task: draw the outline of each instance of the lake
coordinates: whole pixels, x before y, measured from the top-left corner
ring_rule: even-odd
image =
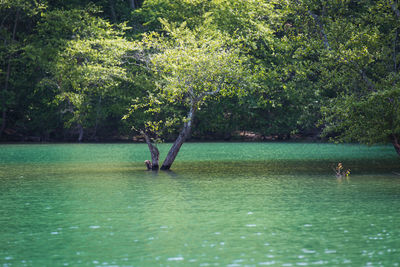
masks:
[[[151,157],[145,144],[52,144],[30,145],[0,145],[0,266],[262,266],[266,265],[277,266],[339,265],[344,266],[400,266],[400,159],[391,146],[373,146],[295,143],[185,143],[170,172],[146,172],[143,161]],[[348,178],[337,179],[332,169],[339,162],[352,171]],[[160,144],[162,159],[168,151],[169,144]]]

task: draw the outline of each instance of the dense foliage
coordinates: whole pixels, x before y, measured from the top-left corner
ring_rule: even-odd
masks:
[[[262,0],[191,0],[121,0],[67,1],[1,0],[0,5],[0,141],[54,141],[129,140],[143,134],[152,142],[175,139],[189,124],[191,129],[185,136],[200,140],[238,138],[246,134],[260,139],[317,138],[328,138],[335,141],[354,141],[368,144],[392,143],[400,154],[400,54],[400,12],[397,0],[336,1]]]

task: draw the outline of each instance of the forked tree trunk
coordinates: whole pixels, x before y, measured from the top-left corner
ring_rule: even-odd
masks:
[[[189,112],[187,119],[187,122],[184,123],[184,126],[179,135],[170,149],[168,154],[162,165],[161,170],[169,170],[173,163],[182,145],[190,133],[195,112],[195,105],[192,105]]]
[[[145,140],[149,148],[151,155],[152,163],[151,161],[151,166],[148,165],[147,160],[146,163],[148,169],[157,170],[159,169],[159,151],[157,147],[153,144],[148,136],[148,135],[143,132],[141,133],[145,136]]]

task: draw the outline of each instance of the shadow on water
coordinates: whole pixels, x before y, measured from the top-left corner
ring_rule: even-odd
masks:
[[[27,173],[34,174],[32,173],[62,174],[66,175],[70,174],[79,173],[95,174],[120,173],[131,174],[144,177],[155,178],[169,177],[170,178],[179,178],[181,174],[193,176],[198,176],[202,174],[221,176],[230,175],[240,176],[253,175],[295,175],[299,174],[320,175],[334,175],[334,169],[338,162],[333,160],[269,160],[267,161],[208,161],[186,162],[175,162],[170,171],[147,171],[143,163],[65,163],[61,164],[57,163],[34,163],[18,164],[18,168],[13,168],[0,166],[0,176],[10,177],[14,171],[16,175]],[[400,160],[388,159],[373,160],[357,159],[342,161],[344,168],[351,170],[351,175],[364,174],[391,174],[395,175],[400,173]]]
[[[240,143],[235,144],[227,143],[190,143],[185,145],[173,166],[171,171],[147,172],[143,162],[149,156],[147,148],[144,144],[114,145],[101,144],[97,145],[22,145],[0,146],[0,177],[8,177],[30,173],[65,174],[96,174],[119,173],[138,175],[142,177],[169,177],[178,178],[180,174],[192,177],[202,174],[219,175],[240,175],[253,174],[257,175],[280,174],[288,174],[292,175],[303,174],[314,174],[335,175],[333,170],[340,161],[346,169],[351,169],[351,175],[360,174],[391,174],[400,173],[400,157],[394,154],[392,147],[388,146],[380,146],[368,147],[356,145],[310,144]],[[161,144],[160,149],[161,154],[166,152],[170,144]]]
[[[247,161],[241,162],[229,161],[207,162],[183,162],[175,164],[174,169],[175,173],[185,172],[198,173],[207,172],[240,174],[241,173],[247,173],[290,174],[330,174],[334,175],[334,169],[338,162],[339,161],[327,160],[270,160],[268,161]],[[347,160],[342,162],[344,167],[351,170],[351,174],[367,174],[390,173],[400,173],[400,160],[374,160],[356,159],[354,160]]]

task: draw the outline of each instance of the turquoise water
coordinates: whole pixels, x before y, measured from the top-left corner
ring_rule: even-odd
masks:
[[[357,145],[342,144],[338,145],[334,144],[304,143],[187,143],[183,145],[177,160],[186,162],[201,161],[257,161],[280,160],[335,160],[339,159],[343,160],[347,159],[370,160],[389,160],[398,159],[392,146],[374,146],[370,147]],[[72,162],[142,162],[150,157],[146,144],[45,144],[35,145],[29,144],[27,145],[0,145],[0,163],[50,163],[59,162],[63,163]],[[158,146],[161,152],[161,158],[166,155],[171,144],[160,144]]]
[[[145,172],[144,160],[149,158],[147,146],[138,144],[66,145],[1,145],[0,151],[0,266],[261,266],[265,265],[280,266],[334,265],[347,266],[400,266],[400,175],[400,160],[391,146],[367,147],[356,145],[263,143],[189,143],[184,145],[171,172]],[[338,161],[353,171],[348,179],[337,179],[331,169]],[[167,144],[159,147],[164,156],[169,148]]]

